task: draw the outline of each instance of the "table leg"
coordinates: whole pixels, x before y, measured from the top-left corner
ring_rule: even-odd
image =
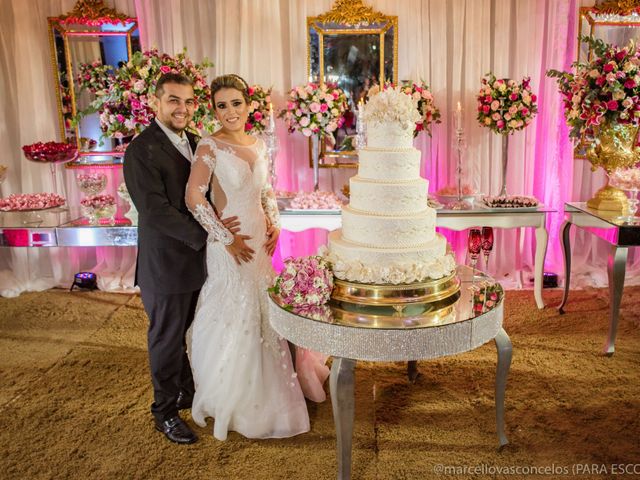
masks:
[[[498,357],[495,392],[496,414],[497,432],[501,448],[509,443],[505,433],[504,412],[504,404],[506,384],[512,357],[512,344],[505,330],[502,328],[494,340],[496,345]]]
[[[563,308],[567,302],[570,286],[571,264],[570,228],[572,224],[570,221],[565,221],[562,226],[561,230],[562,234],[562,247],[564,262],[564,291],[562,300],[558,308],[560,315],[565,313]]]
[[[608,356],[614,355],[615,347],[615,342],[619,317],[619,311],[624,285],[624,281],[628,248],[622,247],[612,246],[608,258],[608,276],[610,301],[609,312],[610,321],[608,334],[603,353]]]
[[[330,381],[330,392],[337,440],[338,480],[349,480],[351,477],[351,464],[352,442],[355,403],[354,398],[354,375],[356,360],[338,357],[334,357],[331,370]]]
[[[543,286],[543,282],[544,264],[548,241],[548,233],[544,221],[543,224],[535,229],[536,242],[535,261],[534,286],[534,294],[537,306],[539,309],[543,309],[545,305],[542,294]]]
[[[419,375],[419,373],[417,365],[417,361],[413,360],[415,361],[408,361],[407,364],[407,373],[408,379],[411,383],[415,383],[417,378]]]

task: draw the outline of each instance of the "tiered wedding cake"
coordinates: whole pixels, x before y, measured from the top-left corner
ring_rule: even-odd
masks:
[[[420,151],[413,147],[413,133],[416,122],[420,117],[411,97],[395,89],[388,88],[372,98],[365,106],[365,116],[367,136],[367,147],[359,151],[359,167],[357,175],[350,179],[350,204],[342,208],[342,229],[329,234],[328,257],[333,265],[334,274],[338,279],[359,283],[379,285],[390,284],[399,285],[438,279],[450,275],[455,269],[455,260],[447,250],[446,238],[435,232],[435,210],[427,206],[428,181],[420,177]]]

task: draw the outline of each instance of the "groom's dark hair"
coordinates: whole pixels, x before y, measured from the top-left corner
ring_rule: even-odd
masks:
[[[160,76],[156,84],[156,88],[155,93],[156,97],[160,98],[164,91],[164,85],[168,83],[178,84],[183,85],[189,85],[193,87],[193,83],[191,79],[183,74],[177,73],[167,73]]]

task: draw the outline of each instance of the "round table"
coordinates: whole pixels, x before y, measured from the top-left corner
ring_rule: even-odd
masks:
[[[504,429],[504,401],[506,382],[512,355],[512,343],[502,327],[504,294],[500,286],[493,279],[476,271],[475,276],[469,267],[459,266],[458,272],[461,282],[460,296],[438,305],[429,312],[419,306],[408,307],[402,312],[362,306],[331,305],[323,310],[301,314],[285,309],[273,293],[270,302],[270,321],[277,333],[294,344],[333,356],[330,380],[330,390],[337,441],[338,479],[345,480],[351,478],[351,457],[354,411],[354,373],[357,360],[389,362],[432,359],[473,350],[492,340],[496,343],[498,357],[495,393],[497,432],[501,446],[508,444]],[[486,301],[488,294],[498,298],[494,301]]]

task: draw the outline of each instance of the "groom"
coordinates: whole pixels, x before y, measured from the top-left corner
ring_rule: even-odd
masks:
[[[178,410],[191,407],[194,391],[194,385],[185,344],[185,334],[193,319],[200,289],[206,278],[205,246],[207,241],[207,233],[191,215],[185,204],[185,190],[197,140],[195,136],[185,130],[194,115],[195,100],[192,82],[181,74],[167,73],[158,79],[154,100],[157,117],[127,148],[124,160],[124,179],[133,202],[139,213],[136,284],[140,286],[142,302],[150,321],[148,331],[148,349],[154,396],[151,411],[155,418],[155,427],[173,442],[187,444],[196,442],[199,438],[180,417]],[[238,223],[235,216],[222,221],[231,230],[237,232]]]

